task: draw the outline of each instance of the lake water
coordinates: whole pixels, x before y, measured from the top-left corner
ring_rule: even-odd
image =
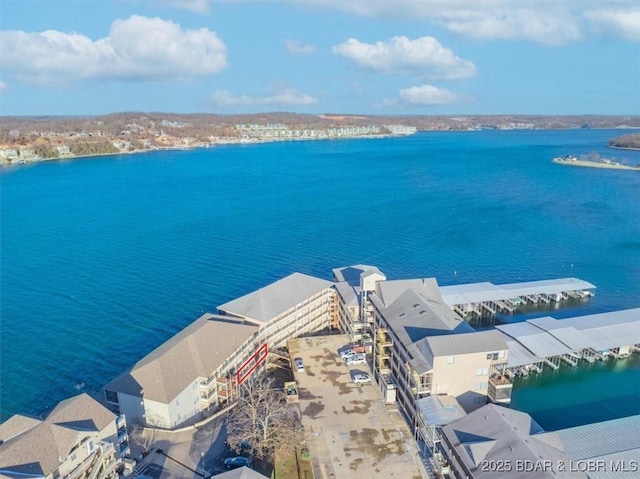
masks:
[[[1,419],[18,412],[41,414],[61,400],[83,390],[98,396],[103,385],[206,311],[295,271],[330,279],[332,268],[357,263],[376,264],[389,278],[436,277],[442,285],[481,281],[510,282],[577,276],[598,286],[596,297],[583,307],[555,311],[557,317],[640,307],[640,173],[569,167],[551,163],[552,157],[596,152],[640,164],[640,153],[606,149],[606,140],[623,132],[601,130],[527,131],[430,132],[401,138],[318,141],[225,146],[191,151],[174,151],[26,165],[1,171],[1,337]],[[574,410],[569,426],[592,421],[592,414],[579,412],[596,403],[602,420],[610,417],[601,396],[588,395],[568,386],[569,382],[617,392],[607,395],[606,404],[640,402],[640,363],[635,359],[615,367],[602,366],[603,371],[571,371],[520,383],[513,404],[533,414],[546,428],[565,427],[567,409]]]

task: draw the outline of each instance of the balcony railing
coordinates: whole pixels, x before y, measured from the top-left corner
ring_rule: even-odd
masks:
[[[217,378],[213,377],[206,380],[204,380],[199,383],[199,386],[201,390],[211,391],[216,385],[216,379]]]
[[[504,375],[498,374],[492,374],[489,378],[487,393],[487,395],[490,401],[496,403],[509,404],[511,401],[511,396],[513,385],[511,381]]]
[[[126,422],[124,414],[120,414],[116,419],[116,428],[119,429],[125,426]]]

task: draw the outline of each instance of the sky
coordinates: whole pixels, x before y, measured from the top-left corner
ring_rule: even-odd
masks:
[[[279,111],[322,113],[400,115],[581,114],[640,115],[640,0],[291,0],[285,1],[195,0],[0,0],[0,115],[93,115],[124,111],[226,114]]]

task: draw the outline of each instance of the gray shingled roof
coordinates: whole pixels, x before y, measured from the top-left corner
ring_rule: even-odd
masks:
[[[333,286],[333,282],[300,273],[294,273],[265,287],[224,304],[217,307],[219,312],[238,316],[261,323],[266,323],[275,317],[325,289]]]
[[[91,397],[84,393],[59,403],[49,415],[42,421],[19,415],[14,416],[0,426],[0,435],[4,441],[0,446],[0,472],[29,475],[48,475],[60,466],[60,458],[66,458],[72,446],[89,434],[103,430],[116,416]]]
[[[106,390],[121,392],[140,397],[143,390],[145,398],[167,403],[173,399],[198,377],[208,377],[234,352],[255,334],[257,326],[232,317],[205,314],[135,364],[130,371],[118,377],[105,386]]]
[[[71,398],[61,401],[47,417],[47,421],[70,428],[78,430],[100,431],[116,419],[116,415],[90,396],[86,394],[81,394]]]
[[[4,423],[0,424],[0,443],[8,440],[16,436],[25,432],[30,429],[39,425],[42,421],[38,419],[27,416],[16,414],[5,421]]]
[[[433,299],[441,303],[444,303],[435,278],[418,278],[416,279],[394,280],[381,281],[377,283],[377,292],[382,303],[388,306],[407,290],[412,289],[420,294],[425,298]]]
[[[385,281],[378,283],[380,295],[373,296],[372,300],[394,333],[406,348],[425,337],[445,334],[471,332],[475,330],[448,306],[443,303],[434,279],[419,279],[421,280],[397,281]]]
[[[65,458],[72,447],[79,438],[88,434],[47,422],[43,422],[36,426],[0,445],[0,471],[4,471],[24,475],[48,475],[60,466],[60,458]]]
[[[440,357],[444,356],[468,354],[482,352],[490,352],[504,350],[508,349],[506,342],[502,334],[495,330],[488,330],[461,334],[454,334],[426,337],[418,343],[418,347],[422,350],[428,350],[431,357]]]
[[[374,273],[384,276],[384,275],[377,267],[369,265],[359,264],[350,266],[332,269],[332,271],[337,283],[345,281],[352,286],[359,286],[360,282],[361,274],[366,273],[365,276],[369,274]]]
[[[585,478],[585,474],[570,471],[570,458],[557,440],[551,441],[548,435],[537,436],[544,430],[527,414],[500,406],[490,404],[478,409],[465,416],[442,427],[442,433],[455,448],[464,463],[476,479],[502,477],[530,479],[565,478]],[[539,464],[543,461],[547,461],[554,466],[554,471],[525,471],[516,467],[516,461],[531,461],[531,464]],[[510,471],[499,471],[482,465],[499,463],[514,465]],[[560,471],[557,466],[562,462],[565,466],[565,472]]]
[[[340,282],[335,284],[335,288],[345,304],[349,306],[359,306],[359,295],[361,291],[360,286],[353,286],[346,282]]]

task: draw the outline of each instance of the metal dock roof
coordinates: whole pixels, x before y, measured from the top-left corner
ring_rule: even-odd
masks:
[[[546,317],[528,320],[522,322],[496,326],[497,330],[504,334],[510,349],[508,366],[513,367],[536,362],[541,360],[524,362],[528,355],[541,358],[546,358],[591,348],[597,351],[602,351],[628,345],[640,344],[640,308],[561,319]]]
[[[518,342],[519,341],[509,339],[505,336],[508,349],[509,349],[507,367],[511,368],[525,365],[534,364],[542,361],[542,359],[533,354]]]
[[[594,464],[600,461],[607,467],[601,467],[589,472],[589,479],[628,479],[632,477],[638,477],[640,464],[637,460],[640,456],[640,415],[628,417],[559,430],[552,433],[545,433],[541,435],[553,434],[557,435],[574,462],[583,461]],[[634,471],[629,469],[635,463],[636,467]],[[616,466],[620,466],[620,470],[615,470]],[[621,468],[626,465],[626,469]]]
[[[451,306],[456,305],[478,303],[493,301],[514,299],[520,297],[538,294],[556,294],[569,291],[596,289],[596,286],[586,281],[576,278],[563,278],[556,279],[498,285],[488,282],[475,283],[449,286],[439,286],[444,302]]]
[[[534,355],[543,358],[565,355],[572,352],[573,350],[546,331],[536,326],[529,321],[524,322],[495,326],[498,330],[507,336],[517,341]]]

